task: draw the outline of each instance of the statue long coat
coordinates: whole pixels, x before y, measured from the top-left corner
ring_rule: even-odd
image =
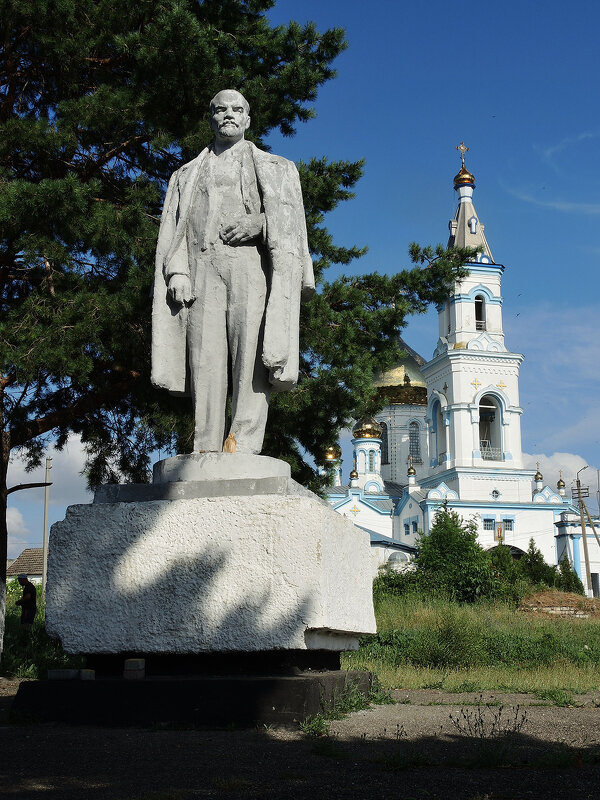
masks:
[[[264,236],[269,262],[269,291],[265,313],[262,361],[270,372],[270,381],[275,392],[292,388],[297,383],[299,359],[299,317],[300,301],[312,295],[314,288],[312,261],[308,249],[305,218],[298,172],[292,161],[264,152],[246,141],[247,152],[252,160],[266,221]],[[171,176],[164,204],[157,246],[152,319],[152,384],[178,394],[188,394],[186,337],[188,308],[171,303],[167,293],[168,275],[176,273],[190,276],[193,285],[187,239],[188,220],[198,178],[208,151],[207,147],[197,158],[181,167]]]

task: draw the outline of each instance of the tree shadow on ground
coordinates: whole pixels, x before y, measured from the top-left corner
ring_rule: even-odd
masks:
[[[550,744],[542,739],[521,734],[511,738],[505,751],[482,748],[482,742],[468,737],[423,737],[412,740],[355,738],[343,741],[328,738],[311,741],[297,733],[265,730],[237,731],[110,730],[97,728],[60,726],[25,726],[0,729],[3,740],[0,796],[7,799],[78,800],[83,796],[92,800],[177,800],[220,797],[247,800],[254,798],[308,800],[333,796],[340,799],[379,798],[489,800],[548,800],[595,799],[600,772],[598,746],[580,747]]]

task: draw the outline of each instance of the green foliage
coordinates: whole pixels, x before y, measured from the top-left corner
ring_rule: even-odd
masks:
[[[558,576],[556,582],[556,587],[560,590],[566,592],[571,592],[585,596],[585,591],[582,582],[571,565],[565,552],[559,562],[558,571]]]
[[[421,668],[454,669],[505,665],[512,668],[548,667],[558,664],[577,666],[600,666],[600,621],[591,621],[531,618],[503,603],[484,601],[472,604],[464,604],[439,597],[427,598],[413,593],[400,596],[390,596],[377,607],[378,634],[374,637],[363,637],[358,653],[347,659],[348,668],[355,669],[369,661],[373,667],[397,668],[404,663]]]
[[[539,585],[544,585],[548,587],[552,587],[556,585],[557,577],[557,572],[556,567],[548,565],[536,544],[531,537],[527,551],[521,558],[518,563],[518,568],[521,575],[531,582],[534,586]]]
[[[45,632],[44,623],[44,606],[40,586],[36,586],[37,596],[37,614],[31,629],[22,630],[20,625],[21,609],[15,603],[22,595],[22,588],[16,579],[7,583],[7,602],[4,641],[0,674],[25,678],[46,679],[47,669],[62,668],[82,668],[85,660],[81,657],[70,656],[64,652],[58,640],[51,639]]]
[[[393,704],[394,701],[389,692],[383,689],[375,678],[371,691],[366,695],[353,680],[348,680],[341,692],[335,693],[331,701],[323,701],[322,706],[322,711],[315,715],[308,717],[300,723],[300,728],[307,736],[316,737],[323,737],[328,735],[329,729],[329,721],[343,718],[346,714],[367,708],[372,704]]]
[[[490,559],[477,542],[477,531],[475,523],[462,521],[456,512],[444,508],[439,511],[429,532],[422,535],[419,541],[415,572],[398,575],[386,574],[376,579],[374,592],[377,600],[388,590],[402,594],[411,590],[427,594],[436,594],[464,602],[473,602],[478,599],[494,595],[498,585]]]

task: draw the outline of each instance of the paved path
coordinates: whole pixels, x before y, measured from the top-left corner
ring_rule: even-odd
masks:
[[[600,793],[600,715],[592,696],[579,699],[586,704],[578,708],[539,707],[531,696],[484,694],[484,703],[476,706],[480,695],[448,695],[438,692],[396,692],[397,703],[361,711],[331,723],[330,736],[311,741],[298,730],[217,731],[114,729],[57,725],[0,725],[0,798],[29,800],[190,800],[197,798],[226,798],[244,800],[391,799],[416,800],[597,800]],[[511,732],[526,713],[521,730],[506,737],[488,738],[495,724]],[[468,725],[480,726],[481,735],[468,735]],[[5,682],[5,707],[11,695]]]

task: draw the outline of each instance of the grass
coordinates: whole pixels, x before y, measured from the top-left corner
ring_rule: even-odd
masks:
[[[410,596],[386,596],[376,607],[379,634],[375,637],[365,637],[358,652],[344,654],[343,664],[346,669],[363,669],[375,672],[384,688],[437,689],[450,692],[500,691],[546,693],[546,699],[561,698],[560,692],[572,694],[600,691],[600,618],[570,620],[523,613],[505,604],[488,602],[470,605],[462,605],[437,598],[426,599]]]
[[[44,606],[38,586],[38,608],[34,623],[30,630],[22,630],[20,623],[21,609],[14,602],[22,596],[22,589],[16,580],[7,583],[7,597],[5,627],[3,649],[0,665],[0,674],[10,677],[42,679],[47,678],[47,669],[62,668],[84,668],[84,658],[79,656],[70,656],[64,652],[58,640],[52,639],[46,634],[44,623]]]
[[[314,738],[327,737],[329,730],[329,721],[343,718],[346,714],[367,708],[372,704],[386,704],[394,702],[389,692],[381,687],[377,681],[368,695],[364,694],[353,681],[348,681],[342,692],[336,694],[331,702],[324,702],[321,712],[306,719],[300,723],[300,727],[304,734]]]

